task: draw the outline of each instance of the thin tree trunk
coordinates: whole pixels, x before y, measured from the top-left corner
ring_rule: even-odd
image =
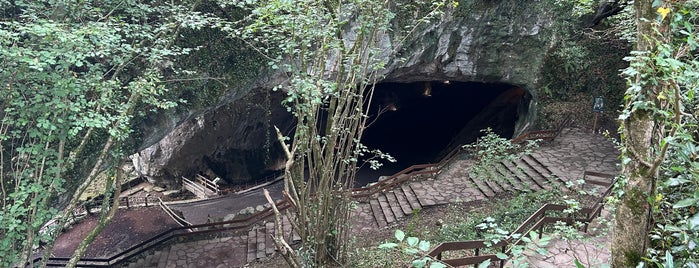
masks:
[[[116,179],[113,181],[109,179],[105,191],[105,195],[102,207],[100,218],[97,225],[81,242],[66,266],[66,267],[71,268],[75,267],[80,259],[84,254],[87,248],[102,231],[114,216],[119,207],[119,196],[121,193],[122,172],[121,167],[123,164],[123,159],[116,168]],[[112,202],[108,210],[106,210],[109,199],[107,195],[108,194],[111,183],[115,183]]]

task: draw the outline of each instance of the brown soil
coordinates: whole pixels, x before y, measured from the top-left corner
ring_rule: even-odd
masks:
[[[158,207],[144,208],[120,209],[88,248],[83,257],[108,257],[130,247],[155,236],[171,228],[180,226]],[[52,253],[53,257],[70,257],[77,248],[79,244],[96,225],[100,215],[91,215],[74,225],[68,230],[64,231],[56,240]]]

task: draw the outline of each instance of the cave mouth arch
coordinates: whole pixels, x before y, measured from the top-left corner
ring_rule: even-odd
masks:
[[[460,82],[452,81],[422,81],[409,83],[400,83],[386,82],[377,84],[369,110],[368,126],[365,130],[361,140],[369,149],[378,149],[396,158],[398,162],[390,163],[383,161],[383,167],[375,171],[364,165],[357,174],[357,186],[373,182],[380,176],[391,175],[412,165],[437,162],[444,155],[458,146],[473,142],[479,135],[481,129],[490,128],[500,136],[511,138],[515,130],[515,124],[526,108],[531,97],[525,90],[515,85],[502,83]]]

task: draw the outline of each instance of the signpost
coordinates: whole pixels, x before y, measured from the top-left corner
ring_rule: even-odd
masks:
[[[597,123],[598,119],[600,113],[603,113],[604,109],[604,99],[600,96],[598,96],[594,98],[593,105],[594,118],[593,125],[592,133],[594,133],[597,127]]]

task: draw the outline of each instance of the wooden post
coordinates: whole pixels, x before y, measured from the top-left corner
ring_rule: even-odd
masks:
[[[593,125],[592,132],[594,134],[597,127],[597,124],[599,113],[595,112],[594,115]]]

